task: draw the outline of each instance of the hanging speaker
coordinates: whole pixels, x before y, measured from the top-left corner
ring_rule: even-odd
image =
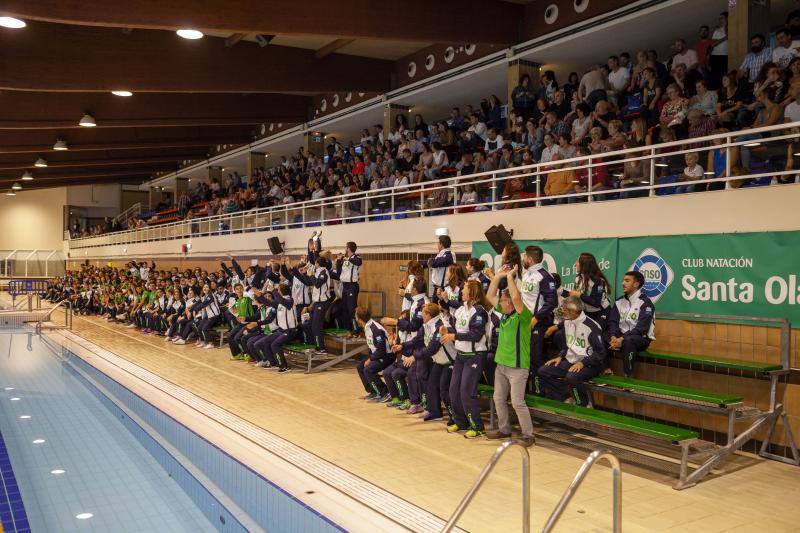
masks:
[[[505,245],[513,242],[512,234],[507,231],[502,224],[501,225],[490,227],[485,233],[485,237],[497,254],[502,254]]]
[[[271,253],[274,255],[279,255],[283,253],[283,248],[281,243],[278,237],[270,237],[267,242]]]

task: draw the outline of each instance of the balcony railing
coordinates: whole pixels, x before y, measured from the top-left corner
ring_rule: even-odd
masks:
[[[449,177],[404,186],[364,191],[270,207],[184,220],[167,224],[69,240],[72,249],[111,245],[191,238],[236,233],[301,228],[480,211],[487,211],[565,203],[606,201],[673,193],[676,187],[695,187],[710,190],[735,188],[767,185],[785,175],[791,183],[797,183],[800,172],[800,122],[798,122],[615,151],[494,171]],[[585,171],[586,191],[557,195],[545,195],[547,176],[560,170]],[[683,171],[685,153],[699,153],[699,163],[707,173],[703,178],[689,181],[667,182],[660,175],[680,175]],[[720,177],[713,176],[713,169],[706,168],[706,155],[710,149],[725,151],[725,170]],[[750,155],[750,171],[745,175],[730,175],[734,151]],[[610,179],[623,181],[618,187],[598,186],[594,179],[602,166]],[[776,162],[784,162],[797,149],[797,169],[773,168]],[[524,185],[524,190],[513,194],[503,194],[509,179]],[[464,204],[461,200],[468,188],[477,192],[477,202]],[[555,170],[554,165],[569,167]]]

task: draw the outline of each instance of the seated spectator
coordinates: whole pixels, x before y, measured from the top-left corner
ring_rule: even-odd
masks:
[[[608,132],[609,124],[612,120],[616,119],[616,115],[615,111],[612,107],[610,102],[603,100],[598,102],[594,111],[591,115],[593,119],[593,125],[602,127],[606,133]]]
[[[554,94],[554,101],[548,106],[548,110],[555,112],[558,120],[570,121],[572,118],[572,109],[570,103],[565,98],[563,89],[557,89]]]
[[[558,141],[559,153],[562,159],[570,159],[575,157],[576,147],[570,143],[570,137],[564,134],[558,135]]]
[[[590,158],[589,163],[594,166],[590,168],[587,167],[575,169],[575,192],[590,192],[610,190],[608,169],[606,164],[604,164],[602,158]],[[576,154],[577,157],[586,156],[590,155],[588,147],[578,146]],[[607,194],[593,197],[596,200],[603,200],[608,198]],[[591,171],[591,184],[590,181],[590,169]],[[586,164],[581,162],[581,166]]]
[[[775,63],[769,62],[762,67],[762,71],[757,79],[757,83],[753,93],[757,101],[763,92],[768,92],[771,100],[776,103],[781,102],[786,91],[782,79],[782,73],[780,68]],[[753,104],[750,109],[754,109],[757,105]]]
[[[704,179],[704,170],[702,166],[698,164],[699,156],[697,152],[685,153],[686,166],[683,171],[679,176],[679,180],[683,182],[699,180]],[[681,185],[676,188],[676,193],[680,194],[684,193],[695,192],[695,184],[688,184],[686,185]]]
[[[487,132],[487,136],[484,145],[484,149],[487,155],[490,156],[500,151],[504,144],[504,141],[502,136],[498,134],[498,130],[494,128],[490,128]]]
[[[667,96],[667,100],[662,109],[659,120],[662,127],[671,128],[680,128],[687,114],[688,106],[688,100],[681,95],[678,87],[674,84],[670,84],[667,88],[666,92]]]
[[[659,113],[659,105],[663,96],[663,91],[661,82],[657,76],[655,68],[648,67],[643,70],[642,95],[642,104],[640,108],[640,113],[650,122],[654,122]]]
[[[541,86],[538,92],[538,97],[547,100],[548,105],[553,103],[555,99],[555,94],[558,88],[558,83],[557,83],[554,71],[550,70],[545,70],[540,79]]]
[[[592,154],[598,154],[602,152],[604,147],[603,142],[603,132],[602,128],[595,126],[590,131],[590,142],[587,144]]]
[[[620,189],[639,187],[649,184],[650,180],[649,171],[650,168],[649,161],[646,166],[644,161],[636,158],[642,154],[636,153],[630,153],[625,155],[626,159],[623,165],[623,172],[620,178]],[[620,194],[620,198],[629,198],[647,196],[647,190],[624,192]],[[623,146],[626,150],[638,147],[633,141],[626,140]]]
[[[743,91],[737,82],[735,75],[732,73],[722,76],[722,85],[715,111],[715,119],[719,124],[729,128],[735,128],[742,127],[743,113],[747,111],[746,106],[747,99]]]
[[[785,27],[780,29],[776,32],[776,41],[777,45],[772,52],[772,62],[776,63],[779,68],[783,69],[787,69],[791,61],[798,56],[798,46],[800,46],[800,41],[794,41],[791,34],[791,30]]]
[[[695,83],[696,95],[690,99],[690,109],[697,109],[707,116],[712,116],[715,114],[718,97],[717,92],[708,89],[708,83],[704,80],[699,80]]]
[[[766,45],[766,38],[761,34],[754,34],[750,40],[750,51],[745,55],[737,73],[737,77],[746,81],[751,87],[755,84],[763,65],[772,60],[772,48]]]
[[[626,68],[624,68],[620,65],[619,56],[610,56],[607,61],[607,65],[609,70],[608,81],[609,90],[608,91],[608,97],[615,102],[618,107],[624,102],[621,101],[625,94],[630,80],[630,71]]]
[[[548,163],[554,160],[555,156],[559,154],[559,146],[555,142],[554,136],[548,132],[544,137],[544,147],[541,154],[539,161],[541,163]]]
[[[772,99],[769,91],[763,91],[757,101],[762,105],[751,128],[758,128],[775,125],[780,122],[782,114],[782,109]],[[731,151],[732,162],[737,160],[735,154],[739,151],[739,161],[741,165],[746,172],[750,172],[751,155],[754,149],[759,152],[765,148],[757,146],[755,147],[744,145],[734,147]],[[764,135],[757,133],[746,133],[735,138],[736,142],[752,141],[763,138]]]
[[[568,194],[574,192],[575,188],[575,172],[571,167],[565,164],[558,164],[562,158],[560,154],[555,154],[553,157],[554,169],[547,174],[546,182],[544,191],[546,196],[558,196]],[[557,204],[562,204],[567,202],[567,198],[557,198],[551,202]]]
[[[712,148],[708,153],[706,171],[705,175],[717,178],[726,177],[727,148],[721,147],[725,139],[720,138],[712,140],[711,145],[717,148]],[[726,188],[724,182],[716,182],[708,185],[707,190],[717,190]],[[720,128],[713,131],[713,135],[718,135],[728,133],[728,129]]]
[[[703,113],[700,109],[693,109],[688,112],[687,119],[688,117],[687,138],[690,139],[697,138],[711,135],[715,128],[715,122],[712,118],[705,115]],[[702,146],[708,143],[691,143],[687,146],[692,147]]]
[[[685,40],[681,39],[677,39],[674,45],[674,49],[676,52],[673,56],[672,61],[673,67],[676,65],[683,64],[687,72],[699,68],[699,59],[695,50],[687,47]]]
[[[589,132],[591,129],[593,120],[591,116],[591,112],[588,106],[585,102],[580,102],[575,109],[576,118],[572,121],[571,140],[572,144],[576,145],[587,144],[589,137]]]
[[[606,152],[610,151],[614,151],[622,149],[626,141],[626,137],[621,130],[622,126],[622,122],[619,120],[611,120],[608,124],[608,137],[602,141],[602,151]]]

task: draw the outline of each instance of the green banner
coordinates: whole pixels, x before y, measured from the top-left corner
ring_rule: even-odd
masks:
[[[539,245],[545,253],[544,262],[548,271],[552,273],[557,273],[561,278],[563,287],[569,289],[573,288],[576,272],[574,265],[580,254],[584,252],[592,253],[596,258],[601,269],[612,285],[616,279],[617,259],[617,238],[612,238],[596,239],[552,240],[535,241],[531,240],[521,240],[515,241],[523,254],[526,246]],[[480,258],[486,262],[487,267],[497,270],[501,265],[500,255],[495,252],[487,241],[474,241],[472,248],[472,255]]]
[[[559,274],[565,287],[570,288],[575,278],[574,263],[580,253],[587,252],[594,254],[607,277],[616,287],[615,296],[621,295],[621,280],[627,270],[641,271],[645,278],[645,292],[656,304],[657,310],[663,312],[690,313],[779,318],[787,318],[795,328],[800,326],[800,231],[784,232],[685,235],[548,241],[516,241],[522,250],[529,245],[538,245],[543,248],[548,271]],[[489,267],[499,268],[499,258],[487,242],[477,241],[473,243],[473,255],[484,259]]]
[[[641,271],[645,277],[645,292],[655,301],[657,310],[664,312],[691,312],[705,314],[743,315],[759,317],[786,318],[796,327],[800,326],[800,292],[797,280],[800,269],[800,232],[770,232],[762,233],[687,235],[628,238],[619,240],[619,261],[618,286],[625,271],[631,269]]]

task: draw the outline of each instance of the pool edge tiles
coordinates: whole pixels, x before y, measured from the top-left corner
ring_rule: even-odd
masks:
[[[349,507],[351,513],[354,505],[364,512],[369,511],[374,517],[373,522],[377,520],[388,525],[380,530],[410,530],[422,532],[440,531],[445,524],[445,520],[350,472],[261,427],[254,424],[144,368],[73,332],[61,331],[58,336],[81,352],[76,356],[89,366],[108,368],[106,372],[118,373],[124,382],[132,378],[131,385],[139,389],[138,383],[144,384],[144,391],[151,390],[169,400],[169,405],[179,405],[195,414],[197,418],[207,419],[249,446],[253,445],[280,459],[285,464],[324,487],[334,496],[321,505],[352,529],[364,531],[366,522],[358,515],[359,520],[351,520],[342,505]],[[294,495],[288,494],[313,510],[314,503],[306,503],[300,491],[294,490]],[[231,458],[252,471],[247,459]],[[265,475],[257,473],[259,477],[274,485]],[[259,467],[261,472],[265,472],[263,464]],[[331,506],[332,500],[337,505]]]
[[[0,494],[0,533],[28,533],[30,530],[27,516],[22,498],[10,460],[5,442],[0,430],[0,481],[2,481],[2,494]]]
[[[74,357],[67,362],[71,372],[84,372],[113,395],[123,405],[147,424],[161,438],[169,445],[175,448],[202,476],[206,478],[249,519],[260,528],[271,531],[328,532],[348,530],[241,462],[224,450],[160,409],[144,398],[65,347]],[[183,483],[192,479],[174,478],[208,517],[212,516],[197,499],[200,495],[196,486],[186,490]],[[139,439],[143,446],[161,463],[163,453]],[[119,410],[113,399],[100,397],[101,401],[111,403],[114,410]],[[231,531],[226,527],[217,527],[223,531]],[[219,526],[219,522],[212,520],[212,524]],[[93,392],[97,395],[103,395],[102,391]],[[127,427],[129,420],[122,420]],[[225,508],[224,502],[220,502],[221,507]],[[188,474],[197,480],[196,475]]]

